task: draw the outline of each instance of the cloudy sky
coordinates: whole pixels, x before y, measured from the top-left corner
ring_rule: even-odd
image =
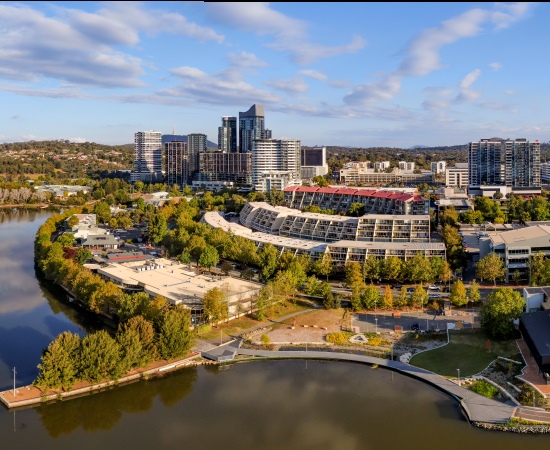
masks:
[[[236,115],[256,103],[265,105],[266,125],[276,138],[300,139],[304,145],[380,146],[451,145],[492,137],[550,140],[549,95],[550,3],[307,3],[97,2],[7,2],[0,2],[0,142],[53,139],[119,144],[133,142],[133,132],[148,130],[182,134],[204,132],[215,143],[221,116]]]

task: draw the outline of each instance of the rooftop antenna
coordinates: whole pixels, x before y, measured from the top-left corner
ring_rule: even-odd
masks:
[[[175,135],[176,134],[175,123],[173,125],[173,135]]]

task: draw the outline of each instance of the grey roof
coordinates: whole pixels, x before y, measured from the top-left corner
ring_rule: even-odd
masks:
[[[120,241],[112,235],[88,235],[88,238],[83,241],[82,245],[94,245],[98,246],[111,245],[119,245]]]
[[[550,311],[536,311],[538,312],[526,313],[521,314],[521,321],[541,357],[550,356]]]
[[[530,287],[524,288],[524,291],[529,294],[537,294],[542,293],[549,297],[550,299],[550,286],[546,286],[542,287]]]

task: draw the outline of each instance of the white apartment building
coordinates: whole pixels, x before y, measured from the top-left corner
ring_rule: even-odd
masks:
[[[398,168],[401,170],[404,170],[411,171],[415,170],[415,163],[413,162],[400,161],[398,164]]]
[[[134,170],[131,174],[131,181],[157,182],[162,180],[162,133],[153,131],[146,132],[136,132],[134,136]]]
[[[446,168],[445,173],[445,182],[446,186],[455,187],[468,187],[468,163],[456,163],[454,167]]]
[[[390,161],[383,161],[381,162],[375,162],[374,165],[374,169],[377,170],[381,171],[385,170],[390,167]]]
[[[431,165],[431,171],[435,173],[436,174],[445,173],[446,167],[446,162],[444,161],[439,161],[435,162],[432,162]]]
[[[273,139],[257,139],[253,141],[252,152],[252,183],[256,191],[269,192],[272,187],[282,191],[285,187],[301,184],[300,173],[301,144],[299,140]]]

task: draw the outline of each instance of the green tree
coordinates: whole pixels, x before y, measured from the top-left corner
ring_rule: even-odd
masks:
[[[120,354],[118,364],[119,376],[122,376],[132,369],[140,367],[143,361],[142,356],[143,349],[138,332],[134,329],[126,328],[117,333],[115,338],[120,348]]]
[[[315,273],[321,276],[325,276],[328,283],[328,278],[333,269],[333,259],[329,253],[323,253],[323,255],[314,263],[313,270]]]
[[[207,245],[204,249],[200,256],[198,263],[201,267],[204,267],[210,271],[211,267],[216,266],[219,261],[219,256],[218,252],[215,247],[211,246],[212,245]]]
[[[514,330],[514,325],[513,321],[519,317],[525,306],[525,301],[520,293],[508,288],[500,288],[490,293],[481,307],[480,312],[480,322],[483,329],[492,337],[498,339],[507,339],[513,336]]]
[[[271,279],[274,275],[277,269],[278,263],[279,252],[272,244],[268,243],[262,247],[258,255],[259,264],[260,270],[259,276],[261,280],[265,282]]]
[[[73,215],[68,219],[67,224],[68,228],[71,229],[79,224],[79,220],[77,215]]]
[[[544,279],[546,278],[545,263],[546,259],[542,251],[538,251],[537,253],[531,256],[530,267],[530,286],[541,286],[545,284]]]
[[[86,263],[93,256],[90,250],[86,248],[82,247],[78,249],[76,259],[75,259],[78,264],[82,265]]]
[[[149,222],[149,235],[151,240],[156,244],[162,241],[167,231],[167,224],[165,216],[161,214],[154,214],[151,218]]]
[[[73,247],[75,238],[74,239],[74,234],[66,232],[61,235],[57,238],[57,242],[63,247]]]
[[[139,315],[129,319],[126,323],[119,325],[119,330],[132,329],[138,333],[142,347],[142,351],[140,357],[140,367],[158,359],[159,358],[159,354],[157,346],[155,342],[155,332],[152,323],[147,321],[143,316]]]
[[[404,264],[400,258],[396,256],[390,256],[384,260],[380,260],[383,262],[382,267],[382,275],[385,280],[391,280],[389,281],[399,280],[402,276]]]
[[[382,304],[381,306],[386,309],[391,309],[393,306],[394,302],[394,298],[392,290],[390,286],[386,285],[383,296],[382,297]]]
[[[227,261],[223,261],[221,264],[221,270],[226,274],[224,275],[229,275],[229,273],[233,270],[233,266],[228,262]]]
[[[105,202],[103,201],[99,201],[101,202],[96,203],[94,209],[98,223],[108,223],[111,217],[111,213],[109,205]]]
[[[496,285],[496,280],[501,278],[505,276],[506,272],[503,260],[499,256],[494,253],[489,253],[484,257],[477,262],[476,271],[476,276],[481,279],[486,279],[494,282],[495,287]]]
[[[158,347],[162,358],[169,360],[185,356],[189,351],[193,344],[193,336],[190,329],[191,321],[190,310],[181,305],[177,305],[176,307],[166,310],[163,315],[159,329],[158,340]]]
[[[81,341],[80,360],[80,372],[81,378],[93,382],[97,382],[107,378],[110,379],[116,378],[116,375],[119,371],[117,366],[120,358],[120,346],[106,331],[102,330],[86,335]]]
[[[34,384],[43,390],[52,389],[59,389],[70,390],[76,381],[78,381],[78,371],[80,340],[78,335],[67,331],[59,335],[44,351],[41,358],[41,362],[38,366],[39,374]]]
[[[214,287],[206,292],[203,300],[204,314],[209,322],[212,324],[219,322],[227,318],[229,313],[227,300],[225,292],[218,287]]]
[[[372,284],[366,286],[362,293],[361,298],[361,302],[363,307],[367,309],[376,309],[377,306],[381,306],[381,299],[380,294],[377,287]]]
[[[283,202],[284,198],[284,194],[283,192],[273,188],[274,189],[271,189],[267,196],[268,198],[268,203],[274,206],[278,206],[279,205]]]
[[[340,301],[333,294],[331,285],[327,282],[322,282],[321,289],[320,287],[320,292],[323,298],[323,306],[327,309],[335,309],[340,308]]]
[[[458,281],[452,284],[450,295],[450,301],[454,306],[459,307],[466,305],[468,303],[468,299],[466,289],[462,281]]]
[[[408,279],[415,283],[421,283],[427,282],[433,279],[433,273],[431,265],[429,260],[421,252],[417,253],[411,258],[406,262],[406,271]]]
[[[352,202],[348,210],[348,215],[352,217],[357,217],[361,216],[365,214],[365,207],[363,203],[355,202],[353,204]]]
[[[469,287],[468,292],[469,301],[473,303],[477,303],[481,301],[481,295],[479,289],[479,284],[474,280],[473,280]]]
[[[318,187],[325,187],[329,186],[329,183],[326,178],[320,175],[319,175],[312,178],[312,181],[315,185],[316,183]]]
[[[121,322],[124,322],[141,313],[145,310],[146,306],[149,302],[149,295],[144,292],[138,292],[131,294],[123,294],[119,296],[116,303],[117,313]]]
[[[413,306],[421,308],[422,307],[427,304],[429,298],[427,293],[426,292],[426,291],[421,285],[417,285],[414,292],[411,295],[411,302]]]
[[[364,279],[368,279],[372,282],[380,277],[381,269],[381,260],[377,258],[377,257],[373,255],[369,255],[369,256],[365,258],[362,268],[363,274]]]
[[[402,287],[399,292],[397,299],[395,301],[395,305],[400,308],[407,306],[408,302],[408,295],[405,287]]]

